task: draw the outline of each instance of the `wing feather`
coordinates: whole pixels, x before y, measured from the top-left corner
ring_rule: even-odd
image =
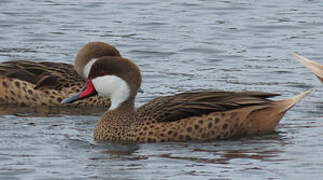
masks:
[[[85,82],[76,72],[72,64],[61,63],[47,62],[35,62],[29,61],[19,60],[17,61],[9,61],[0,63],[0,75],[11,78],[15,78],[21,80],[34,84],[36,88],[40,88],[44,87],[59,90],[63,87],[66,87],[79,82]]]
[[[222,111],[226,111],[244,107],[248,106],[259,105],[264,105],[272,102],[266,98],[277,96],[280,94],[268,93],[256,91],[236,92],[214,91],[201,91],[199,92],[188,92],[174,95],[170,96],[160,97],[154,99],[150,102],[140,107],[137,112],[141,117],[139,118],[143,118],[146,116],[152,117],[160,122],[167,122],[179,120],[191,116],[197,116],[213,112]]]

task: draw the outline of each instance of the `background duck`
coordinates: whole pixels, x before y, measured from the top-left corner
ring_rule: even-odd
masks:
[[[120,56],[119,51],[114,47],[108,44],[101,42],[90,42],[82,47],[79,51],[75,59],[75,65],[63,63],[45,62],[36,62],[20,60],[16,61],[9,61],[0,63],[0,104],[12,104],[20,106],[67,106],[60,103],[63,99],[76,93],[81,90],[85,83],[85,79],[87,79],[87,74],[83,74],[79,75],[77,72],[83,71],[84,68],[87,68],[87,65],[92,63],[94,59],[103,56]],[[100,97],[92,97],[85,100],[73,103],[70,106],[86,107],[90,106],[97,107],[110,107],[110,102],[108,98]]]
[[[289,99],[274,101],[267,99],[279,95],[274,93],[256,92],[237,92],[211,91],[189,92],[162,97],[157,98],[135,110],[135,98],[140,87],[141,83],[141,73],[138,66],[129,60],[121,57],[101,57],[93,63],[89,72],[88,80],[86,86],[78,95],[66,99],[61,103],[69,103],[93,96],[98,95],[111,98],[111,108],[101,117],[94,130],[94,139],[98,141],[120,141],[143,142],[187,141],[191,140],[200,141],[206,141],[239,137],[249,135],[258,135],[272,132],[288,109],[292,107],[305,96],[311,92],[311,90]]]

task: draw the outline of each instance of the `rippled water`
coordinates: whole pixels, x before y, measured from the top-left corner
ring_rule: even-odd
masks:
[[[200,0],[186,2],[178,0],[169,1],[146,0],[138,2],[126,0],[122,1],[84,0],[67,1],[59,0],[0,0],[0,61],[23,59],[35,61],[45,60],[72,63],[75,54],[81,46],[90,41],[103,41],[115,45],[124,56],[135,61],[142,68],[144,94],[140,94],[137,100],[138,106],[159,95],[165,95],[192,89],[259,90],[282,93],[284,98],[295,95],[313,86],[317,87],[316,91],[288,112],[274,133],[266,136],[244,138],[239,140],[204,143],[119,144],[99,143],[92,140],[92,129],[100,113],[85,116],[66,113],[55,115],[35,114],[36,110],[11,111],[9,107],[0,110],[4,115],[0,115],[0,179],[199,179],[266,179],[317,179],[323,175],[323,99],[323,85],[306,69],[301,66],[289,53],[294,51],[309,58],[323,63],[323,3],[318,0],[273,1],[231,0],[214,1]]]

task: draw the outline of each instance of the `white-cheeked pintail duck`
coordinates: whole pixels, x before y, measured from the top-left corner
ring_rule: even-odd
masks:
[[[114,47],[108,44],[101,42],[91,42],[82,47],[79,51],[75,59],[75,70],[72,64],[48,62],[36,62],[20,60],[16,61],[9,61],[0,63],[0,104],[12,104],[20,106],[62,106],[61,101],[66,98],[80,91],[86,82],[89,69],[94,61],[98,58],[105,56],[116,56],[120,57],[119,51]],[[90,97],[92,98],[82,100],[78,102],[73,103],[69,106],[87,107],[91,106],[100,107],[110,107],[110,99],[103,97]]]
[[[280,94],[261,92],[237,92],[211,91],[189,92],[162,97],[158,97],[136,110],[135,107],[135,98],[140,87],[141,83],[141,73],[137,65],[127,59],[120,57],[100,57],[92,65],[90,69],[86,87],[77,95],[63,100],[63,104],[73,102],[96,95],[111,98],[111,107],[101,118],[96,125],[94,129],[94,139],[98,141],[123,142],[140,142],[144,143],[149,142],[184,141],[206,141],[226,139],[250,135],[259,135],[273,132],[275,128],[285,113],[305,96],[309,94],[312,90],[309,90],[289,99],[275,101],[267,99]]]

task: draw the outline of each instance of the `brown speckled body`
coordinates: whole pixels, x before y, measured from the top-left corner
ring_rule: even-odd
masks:
[[[298,99],[275,101],[268,100],[259,97],[247,98],[248,100],[243,102],[244,97],[237,93],[231,92],[232,97],[236,96],[236,101],[230,101],[218,103],[214,102],[214,106],[228,103],[228,106],[218,107],[218,111],[213,112],[197,115],[189,115],[196,110],[185,107],[185,101],[179,101],[176,107],[172,107],[170,102],[179,95],[170,96],[156,99],[140,108],[135,112],[130,113],[118,110],[107,112],[99,121],[94,130],[94,138],[98,141],[116,141],[139,142],[143,143],[150,142],[185,141],[205,141],[222,140],[237,137],[242,137],[248,135],[259,135],[269,133],[273,131],[287,110],[308,93],[295,97]],[[177,114],[177,119],[166,113]],[[234,107],[235,103],[245,104]],[[201,102],[199,111],[204,108]],[[167,107],[160,107],[161,104],[168,105]],[[170,109],[168,112],[162,111],[166,108]],[[182,105],[185,111],[180,112]],[[168,101],[168,103],[162,103],[159,101]],[[262,94],[267,97],[270,94]],[[183,113],[188,114],[187,118]],[[245,91],[245,96],[249,93]],[[155,104],[157,108],[152,108]],[[223,93],[218,92],[220,96]],[[204,92],[200,92],[202,96]],[[226,108],[228,110],[221,110]],[[178,112],[174,108],[177,108]],[[182,116],[185,118],[180,118]]]

